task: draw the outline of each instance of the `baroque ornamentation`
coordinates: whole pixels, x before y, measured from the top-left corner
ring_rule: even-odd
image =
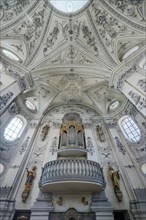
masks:
[[[24,11],[30,3],[30,0],[12,0],[10,1],[1,1],[0,4],[0,20],[2,20],[2,22],[6,22],[11,20]]]
[[[122,13],[130,18],[135,19],[140,21],[138,22],[144,22],[144,16],[142,12],[142,10],[140,10],[143,6],[144,0],[125,0],[127,1],[119,0],[107,0],[109,3],[115,7],[116,7],[117,11],[118,9],[120,13],[121,11]]]
[[[77,64],[86,64],[84,63],[88,64],[93,63],[95,62],[86,56],[79,50],[72,45],[70,45],[67,49],[60,54],[53,60],[50,62],[53,64],[57,64],[57,63],[61,64],[65,64],[67,63],[72,64],[76,63]]]
[[[104,142],[105,140],[105,134],[104,136],[102,125],[100,125],[100,124],[96,126],[96,129],[97,137],[100,142]]]
[[[64,76],[61,81],[61,85],[62,89],[61,87],[62,92],[60,94],[60,98],[63,99],[64,102],[68,102],[67,103],[72,101],[79,102],[82,100],[82,94],[83,96],[81,88],[82,84],[84,87],[84,83],[85,83],[83,79],[77,75],[75,74],[69,74],[65,76]]]
[[[43,52],[44,56],[47,56],[48,50],[49,48],[53,48],[52,47],[55,43],[57,39],[59,32],[59,30],[58,23],[53,29],[52,31],[47,38],[45,44],[45,48],[44,46]]]
[[[13,187],[3,186],[5,187],[0,187],[0,191],[1,199],[3,198],[7,198],[12,188]]]
[[[44,21],[45,10],[44,8],[40,6],[39,10],[37,11],[31,16],[26,19],[21,24],[14,28],[13,29],[14,34],[19,34],[29,45],[29,54],[31,54],[33,49],[34,49],[39,38],[40,38],[43,27]]]
[[[129,98],[130,96],[132,100],[137,107],[137,108],[141,110],[141,109],[146,108],[146,99],[134,91],[130,90],[132,91],[129,91],[128,96],[129,94]]]
[[[50,128],[47,124],[43,126],[41,132],[40,136],[41,134],[41,139],[43,142],[46,138]]]
[[[91,31],[89,31],[89,29],[86,25],[82,25],[82,28],[83,36],[86,40],[87,41],[87,45],[89,45],[92,49],[93,47],[93,49],[96,54],[97,57],[98,55],[98,51],[97,44],[95,38],[94,36],[93,38],[93,35]]]
[[[93,4],[92,12],[91,12],[95,17],[95,21],[97,25],[98,31],[100,35],[100,36],[104,42],[106,46],[106,48],[107,46],[112,53],[113,49],[112,46],[111,41],[117,37],[120,32],[125,32],[127,30],[126,26],[121,23],[114,17],[109,14],[101,7],[99,5]]]
[[[26,79],[25,75],[20,75],[16,70],[11,68],[12,67],[8,67],[7,70],[7,72],[6,73],[10,76],[14,78],[15,78],[18,83],[19,86],[22,91],[26,90],[28,87],[28,83]]]
[[[50,148],[50,153],[51,151],[53,156],[55,151],[56,153],[58,148],[57,145],[57,137],[54,137],[52,143],[51,147]]]
[[[86,146],[88,151],[90,152],[93,157],[94,152],[95,152],[93,144],[92,139],[91,137],[87,137],[87,146]]]
[[[8,111],[10,114],[11,115],[15,115],[19,113],[19,109],[16,103],[17,102],[15,102],[11,104],[8,110]]]
[[[137,86],[138,85],[141,89],[142,91],[146,92],[146,79],[142,79],[138,80]]]
[[[121,23],[125,23],[129,26],[130,26],[135,29],[145,32],[146,30],[146,28],[143,24],[142,26],[140,21],[138,25],[138,22],[135,22],[133,18],[132,20],[130,17],[130,19],[121,13],[120,13],[112,6],[107,1],[103,0],[98,0],[101,5],[109,11],[109,13],[113,14],[115,18],[116,17],[119,20],[123,22]],[[144,6],[144,2],[145,4],[144,0],[140,0],[143,1],[143,5],[141,4],[139,8],[140,10],[138,11],[142,14],[143,14],[144,20],[145,18],[145,14],[143,12],[141,13],[140,11],[144,11],[145,10],[141,10]],[[134,1],[132,0],[128,0],[125,2],[132,1],[133,1],[133,3],[137,1],[138,3],[138,1],[141,2],[138,0]],[[126,1],[120,0],[116,1],[119,2],[120,1],[124,2]],[[144,23],[145,25],[145,21],[143,21]],[[142,21],[142,19],[139,20]]]
[[[120,189],[119,180],[120,180],[119,171],[116,171],[112,168],[114,167],[109,166],[109,174],[112,181],[113,187],[114,187],[114,191],[118,200],[118,201],[122,201],[123,194]]]
[[[33,179],[35,178],[36,174],[36,166],[32,167],[32,169],[30,172],[27,168],[27,181],[26,179],[24,190],[21,195],[22,199],[22,202],[26,202],[26,200],[28,197],[31,190]]]
[[[115,136],[115,139],[117,146],[118,147],[120,152],[122,152],[123,155],[125,155],[126,151],[125,147],[123,145],[117,136],[116,138]]]
[[[107,89],[107,86],[106,85],[102,85],[100,86],[99,86],[93,89],[92,92],[93,97],[94,95],[95,100],[99,101],[103,101],[104,100]]]
[[[135,65],[134,67],[129,68],[124,74],[120,75],[120,76],[117,81],[117,86],[116,84],[117,89],[121,90],[124,83],[126,79],[130,77],[131,75],[135,73],[136,69]]]
[[[69,40],[70,41],[76,40],[78,38],[80,31],[81,22],[75,21],[74,21],[71,19],[69,19],[68,23],[63,26],[64,25],[60,24],[62,28],[62,31],[64,36],[67,41]]]
[[[23,144],[22,145],[19,151],[20,153],[20,155],[24,152],[26,151],[30,138],[31,137],[27,137]]]
[[[14,93],[10,91],[8,92],[4,95],[0,96],[0,111],[1,111],[5,108],[7,104],[10,100],[14,94],[12,94]]]

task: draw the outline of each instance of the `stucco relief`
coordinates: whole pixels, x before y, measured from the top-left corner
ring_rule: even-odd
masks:
[[[146,99],[136,92],[135,92],[131,90],[131,92],[130,90],[128,94],[129,96],[132,100],[135,105],[141,110],[141,109],[146,108]]]
[[[99,4],[93,4],[93,7],[91,12],[95,18],[95,21],[97,26],[95,27],[97,28],[100,35],[105,44],[110,50],[112,53],[113,48],[111,48],[111,41],[116,38],[117,38],[118,34],[122,32],[126,32],[127,30],[126,26],[121,23],[115,18],[108,13],[101,7],[100,8]]]
[[[90,31],[88,26],[83,24],[82,27],[83,38],[87,39],[86,40],[87,45],[89,45],[89,47],[93,48],[93,49],[95,53],[97,57],[98,55],[98,50],[97,43],[95,37],[94,37],[92,32]]]
[[[103,85],[102,85],[98,86],[98,87],[93,89],[92,92],[91,92],[95,100],[99,101],[103,101],[105,97],[105,94],[107,90],[107,86]]]
[[[144,0],[129,0],[125,1],[121,0],[107,0],[108,2],[120,12],[121,12],[125,15],[132,19],[137,20],[141,23],[142,22],[144,22],[144,19],[145,15],[142,9],[143,8]]]
[[[1,1],[0,4],[0,21],[1,19],[3,23],[11,20],[22,13],[23,13],[24,10],[29,6],[30,2],[30,0],[12,0],[10,1]]]
[[[7,74],[12,77],[15,78],[18,83],[21,90],[23,91],[27,89],[28,87],[28,83],[24,74],[21,73],[20,70],[17,69],[13,67],[9,66],[8,66],[6,71],[6,75]]]
[[[13,34],[17,35],[21,35],[22,38],[26,41],[29,46],[28,53],[31,54],[33,50],[36,46],[36,44],[40,38],[43,28],[45,20],[44,18],[46,13],[43,4],[39,7],[39,9],[35,11],[32,15],[27,17],[22,23],[12,29],[13,30]]]
[[[79,77],[75,74],[70,74],[70,75],[68,74],[67,76],[63,77],[60,83],[61,85],[61,92],[60,97],[63,101],[67,102],[71,100],[76,100],[76,102],[80,102],[82,99],[82,94],[83,96],[81,86],[83,86],[85,82],[84,81],[81,77]]]
[[[85,55],[78,49],[72,45],[70,45],[66,50],[61,52],[61,54],[59,54],[56,58],[51,61],[52,64],[67,64],[65,63],[72,64],[90,64],[95,62],[89,58]]]
[[[62,33],[65,38],[65,40],[70,41],[76,40],[79,36],[80,32],[81,22],[77,21],[79,20],[73,21],[72,19],[68,19],[70,20],[64,25],[63,26],[60,22],[60,26],[62,27]]]
[[[142,79],[138,80],[137,86],[138,85],[142,91],[146,92],[146,79]]]

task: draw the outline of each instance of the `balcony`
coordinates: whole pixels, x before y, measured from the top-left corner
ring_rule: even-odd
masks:
[[[72,159],[59,159],[61,160],[57,160],[46,163],[43,169],[41,177],[39,184],[40,189],[44,192],[98,192],[105,188],[105,183],[104,178],[102,172],[102,171],[99,164],[93,161],[86,160]]]
[[[65,147],[61,147],[61,148],[57,150],[59,151],[57,151],[59,156],[65,156],[63,157],[70,156],[75,156],[73,157],[78,156],[83,156],[87,155],[87,150],[82,147],[84,146],[77,146],[72,145]]]

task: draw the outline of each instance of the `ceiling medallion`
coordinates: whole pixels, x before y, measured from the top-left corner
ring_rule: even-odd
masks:
[[[61,12],[68,13],[66,14],[71,14],[76,12],[79,11],[85,7],[90,3],[91,3],[92,0],[49,0],[49,3],[56,9]]]

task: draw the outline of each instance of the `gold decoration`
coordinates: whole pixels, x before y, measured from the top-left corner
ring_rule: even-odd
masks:
[[[32,167],[32,169],[30,172],[27,168],[27,179],[25,183],[25,187],[24,190],[21,195],[22,199],[22,202],[26,202],[27,197],[28,198],[31,188],[34,177],[35,179],[36,173],[36,166]]]
[[[110,165],[109,167],[109,174],[111,178],[113,184],[114,190],[115,193],[118,200],[118,201],[122,201],[123,194],[120,189],[119,180],[120,180],[119,171],[115,171]]]

